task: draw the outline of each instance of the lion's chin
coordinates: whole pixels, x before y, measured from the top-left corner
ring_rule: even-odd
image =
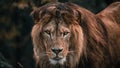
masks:
[[[63,65],[66,60],[66,58],[62,58],[58,60],[49,58],[50,63],[54,65],[59,64]]]

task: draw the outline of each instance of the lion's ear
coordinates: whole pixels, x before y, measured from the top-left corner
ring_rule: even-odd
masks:
[[[31,16],[32,16],[35,23],[37,23],[38,22],[40,17],[39,18],[39,14],[40,10],[37,8],[35,9],[31,12]]]

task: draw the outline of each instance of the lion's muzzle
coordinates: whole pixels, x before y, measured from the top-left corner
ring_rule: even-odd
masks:
[[[63,49],[61,48],[52,48],[51,51],[56,54],[56,56],[61,52],[62,52]]]

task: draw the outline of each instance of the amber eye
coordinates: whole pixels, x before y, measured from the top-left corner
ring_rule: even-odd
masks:
[[[63,35],[64,36],[68,35],[70,33],[68,32],[64,32]]]
[[[52,33],[48,30],[46,30],[45,33],[49,35]]]

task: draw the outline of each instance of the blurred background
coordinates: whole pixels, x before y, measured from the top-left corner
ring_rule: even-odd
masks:
[[[49,2],[53,1],[55,0],[0,0],[0,68],[35,68],[35,62],[33,56],[33,46],[31,38],[31,33],[32,27],[34,24],[34,22],[30,14],[34,8],[39,7]],[[77,4],[89,10],[94,13],[97,13],[104,9],[107,6],[113,2],[118,1],[120,1],[120,0],[59,0],[59,2],[72,2]]]

